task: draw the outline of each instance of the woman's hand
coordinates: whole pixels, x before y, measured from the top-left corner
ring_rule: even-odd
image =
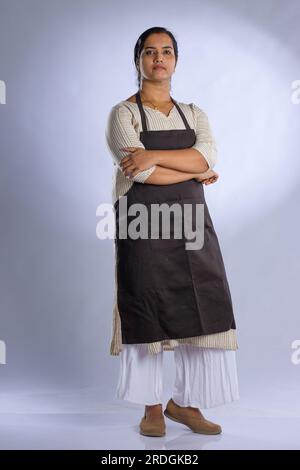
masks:
[[[206,185],[209,184],[214,183],[218,180],[219,176],[219,174],[214,171],[215,170],[210,169],[205,172],[198,174],[197,177],[193,178],[195,179],[200,182],[201,182]]]
[[[120,149],[130,152],[130,155],[126,156],[121,160],[120,165],[121,169],[125,176],[133,177],[141,171],[148,169],[155,164],[151,150],[147,150],[143,148],[139,147],[125,147]]]

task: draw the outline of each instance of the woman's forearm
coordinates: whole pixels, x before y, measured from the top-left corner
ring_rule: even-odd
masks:
[[[180,171],[168,168],[163,167],[157,164],[155,169],[152,173],[144,182],[144,184],[165,185],[186,181],[194,178],[200,174],[198,173],[193,173]]]
[[[185,172],[194,173],[198,173],[207,171],[210,168],[206,160],[203,156],[197,149],[193,148],[183,148],[185,149],[167,150],[151,150],[151,158],[152,164],[160,165],[162,167]]]

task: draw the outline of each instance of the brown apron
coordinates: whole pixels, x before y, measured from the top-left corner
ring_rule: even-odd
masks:
[[[115,246],[117,275],[117,302],[121,321],[122,343],[128,344],[157,342],[162,340],[184,338],[217,333],[236,328],[231,297],[220,247],[204,196],[203,184],[194,179],[183,182],[166,185],[155,185],[135,182],[122,198],[127,197],[127,211],[134,203],[141,203],[146,206],[150,215],[151,205],[166,203],[169,207],[174,203],[180,204],[183,211],[183,203],[189,204],[192,209],[192,228],[196,228],[195,206],[200,204],[204,204],[204,243],[201,249],[194,250],[186,249],[186,242],[192,241],[184,235],[179,239],[173,238],[174,230],[173,220],[171,216],[171,239],[161,239],[162,231],[159,226],[159,239],[130,238],[122,239],[119,235],[119,214],[120,198],[114,203],[116,226]],[[141,116],[142,128],[140,139],[147,150],[169,150],[189,148],[193,146],[196,140],[195,130],[191,129],[182,110],[173,98],[172,100],[183,120],[186,129],[147,131],[146,118],[139,92],[136,92],[136,99]],[[126,214],[128,224],[137,217]]]

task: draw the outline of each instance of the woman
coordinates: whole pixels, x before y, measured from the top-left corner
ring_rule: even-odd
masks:
[[[140,424],[140,433],[149,436],[164,436],[166,428],[164,416],[187,426],[195,433],[217,434],[222,431],[221,426],[205,419],[200,410],[239,399],[235,354],[237,347],[236,328],[228,282],[217,236],[205,201],[203,186],[217,181],[219,175],[212,169],[216,162],[217,151],[206,114],[198,106],[175,101],[170,95],[170,84],[178,59],[178,46],[173,34],[163,27],[153,27],[141,34],[135,46],[134,59],[138,75],[139,90],[135,94],[114,106],[109,114],[106,131],[106,140],[117,168],[114,182],[113,197],[116,219],[115,253],[116,257],[115,274],[116,283],[112,341],[110,351],[112,355],[121,355],[119,380],[116,394],[117,398],[146,405]],[[161,238],[162,228],[158,228],[158,237],[138,238],[128,236],[123,238],[119,235],[120,221],[124,222],[123,203],[126,199],[126,220],[130,220],[129,208],[138,203],[149,210],[155,204],[176,205],[182,209],[189,203],[191,209],[193,230],[197,226],[195,212],[200,204],[204,208],[203,243],[200,249],[186,249],[186,233],[180,238]],[[162,407],[162,366],[164,350],[173,350],[176,366],[176,375],[173,394],[163,412]],[[149,228],[144,219],[141,224],[149,236]],[[171,225],[172,235],[175,229],[175,214]]]

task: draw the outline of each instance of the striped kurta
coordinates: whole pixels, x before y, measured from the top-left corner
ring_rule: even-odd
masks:
[[[112,157],[115,168],[112,190],[112,202],[114,203],[130,189],[134,181],[146,184],[147,179],[155,169],[155,165],[131,178],[124,176],[119,165],[122,158],[129,153],[119,149],[123,147],[140,147],[145,148],[139,137],[142,126],[138,104],[127,101],[122,101],[112,107],[108,117],[105,133],[107,145]],[[194,103],[189,104],[177,102],[184,113],[189,124],[196,132],[196,142],[192,147],[200,151],[211,169],[215,166],[217,159],[217,148],[206,113]],[[226,349],[234,350],[238,348],[235,328],[224,332],[186,338],[174,339],[166,339],[148,344],[148,350],[150,354],[156,354],[162,350],[173,350],[180,343],[189,343],[200,347]],[[167,117],[163,112],[144,105],[147,122],[147,130],[156,130],[185,129],[182,119],[175,105]],[[119,355],[122,349],[122,338],[121,321],[117,304],[117,286],[116,253],[115,254],[115,283],[113,305],[113,311],[112,334],[110,348],[110,355]]]

